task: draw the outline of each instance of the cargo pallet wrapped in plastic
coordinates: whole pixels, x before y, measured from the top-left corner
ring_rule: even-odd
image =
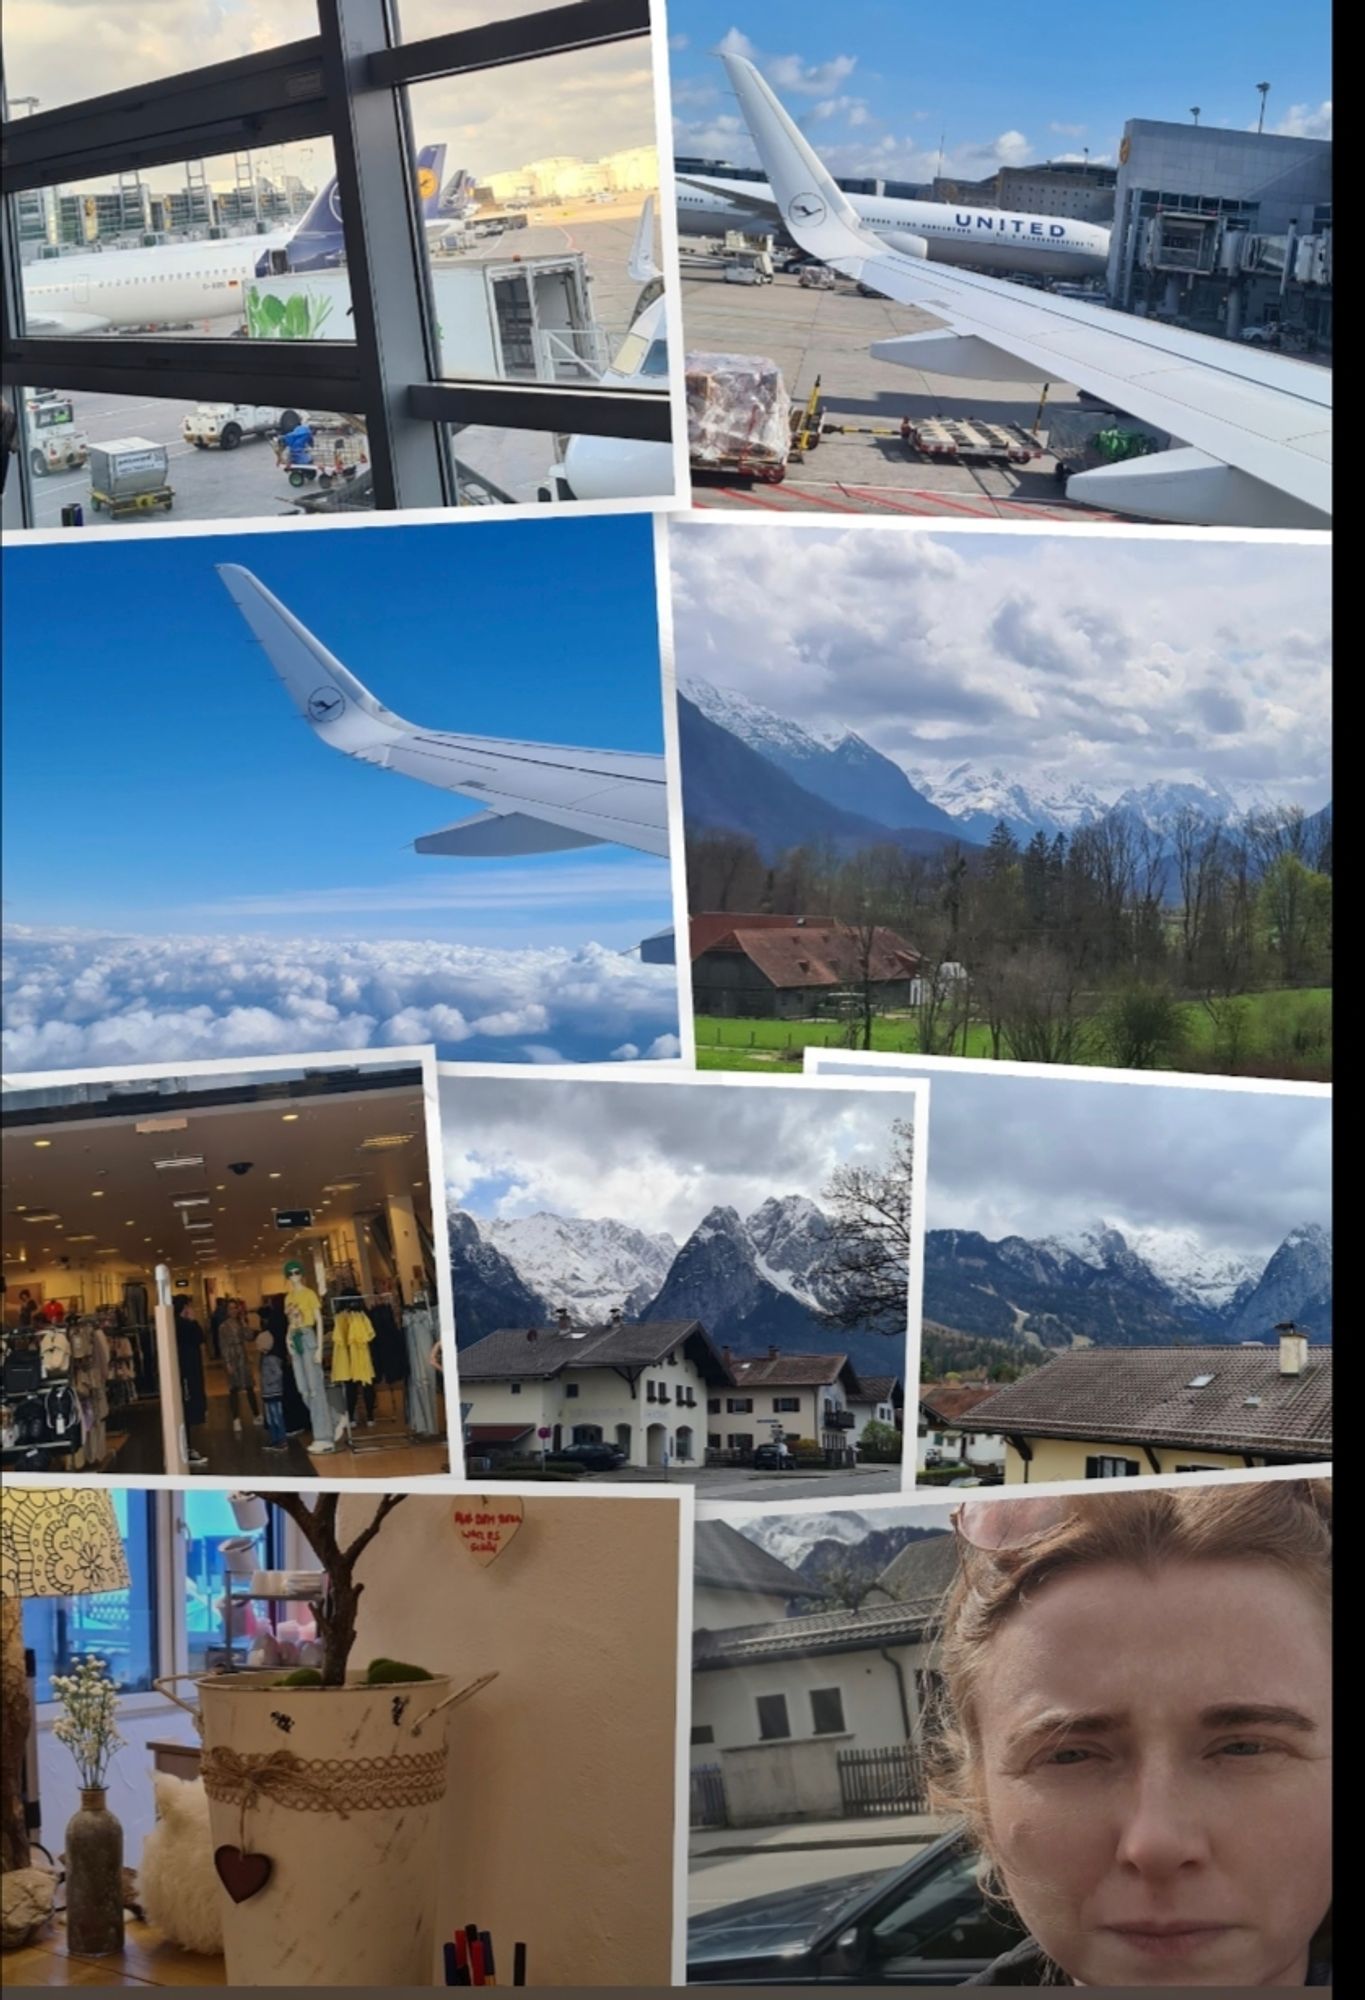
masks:
[[[694,468],[737,471],[775,482],[784,476],[791,444],[790,399],[779,369],[766,358],[731,354],[689,353],[685,365],[690,461]]]

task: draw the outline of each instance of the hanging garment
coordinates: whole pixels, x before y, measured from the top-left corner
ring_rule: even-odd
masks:
[[[428,1306],[412,1306],[404,1312],[404,1333],[409,1363],[406,1391],[406,1417],[410,1431],[420,1436],[437,1436],[441,1429],[437,1404],[438,1384],[431,1358],[437,1336],[434,1315]]]
[[[366,1311],[347,1309],[337,1313],[332,1330],[332,1350],[331,1380],[335,1383],[370,1383],[376,1378],[371,1351],[375,1336],[375,1329]]]
[[[409,1357],[402,1327],[391,1305],[385,1301],[377,1301],[371,1310],[374,1339],[372,1355],[375,1378],[386,1383],[406,1382],[409,1370]]]

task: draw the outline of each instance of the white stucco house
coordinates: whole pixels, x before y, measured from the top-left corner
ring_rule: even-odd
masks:
[[[851,1450],[860,1426],[854,1400],[862,1393],[858,1377],[845,1354],[790,1354],[770,1346],[765,1356],[744,1356],[723,1348],[722,1357],[733,1378],[733,1384],[708,1397],[708,1442],[715,1451],[745,1451],[784,1438],[789,1446],[800,1441],[814,1442],[828,1453]]]
[[[698,1321],[626,1322],[618,1313],[603,1325],[577,1326],[564,1314],[554,1325],[499,1329],[458,1353],[461,1398],[469,1407],[464,1438],[469,1455],[529,1455],[574,1444],[607,1442],[621,1447],[630,1466],[700,1463],[704,1456],[710,1398],[734,1389],[732,1373]]]
[[[917,1469],[921,1471],[932,1465],[960,1465],[964,1471],[991,1477],[1002,1477],[1006,1456],[1004,1435],[977,1426],[973,1412],[997,1393],[997,1384],[953,1382],[919,1385]]]
[[[855,1441],[859,1440],[868,1423],[873,1421],[895,1429],[902,1428],[904,1416],[904,1390],[901,1378],[889,1375],[872,1375],[858,1371],[859,1393],[850,1396],[849,1403],[857,1421],[854,1433]]]
[[[955,1538],[945,1531],[909,1544],[883,1572],[880,1589],[857,1609],[800,1610],[806,1581],[788,1569],[789,1587],[768,1568],[776,1560],[757,1550],[765,1569],[748,1596],[753,1618],[736,1623],[732,1592],[708,1580],[698,1602],[712,1618],[721,1611],[727,1622],[694,1625],[691,1752],[694,1803],[703,1798],[712,1823],[746,1825],[841,1817],[869,1784],[903,1790],[906,1810],[922,1805],[917,1755],[935,1682],[932,1653],[942,1600],[956,1570]],[[703,1549],[699,1538],[698,1579],[715,1577],[719,1559],[741,1566],[728,1549]],[[781,1598],[784,1615],[768,1616]]]

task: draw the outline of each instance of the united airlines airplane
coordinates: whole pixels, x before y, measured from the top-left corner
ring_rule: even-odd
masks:
[[[906,236],[927,246],[920,253],[937,262],[1034,275],[1079,279],[1102,274],[1107,266],[1111,232],[1098,225],[1057,218],[881,196],[848,194],[843,197],[862,225],[893,247],[901,247]],[[677,176],[677,214],[680,233],[693,237],[738,230],[792,233],[768,185],[681,174]]]
[[[323,187],[297,225],[260,235],[81,254],[30,263],[23,270],[26,331],[32,334],[86,334],[112,329],[243,317],[245,289],[253,279],[284,271],[305,272],[336,268],[345,256],[339,192],[335,177]],[[446,146],[425,147],[417,159],[417,185],[423,229],[431,235],[450,230],[450,217],[439,213],[440,178]]]
[[[1168,450],[1072,475],[1068,496],[1139,517],[1174,523],[1326,528],[1331,520],[1331,371],[1313,364],[1130,315],[1087,301],[1034,291],[989,275],[930,264],[928,241],[905,236],[890,244],[866,225],[751,62],[728,54],[723,60],[779,209],[799,247],[833,269],[943,323],[937,327],[871,344],[874,357],[937,374],[980,380],[1065,383],[1182,441]]]
[[[485,810],[415,840],[417,853],[476,858],[540,854],[612,842],[661,857],[668,854],[665,766],[662,756],[575,748],[442,732],[411,724],[384,707],[248,569],[225,563],[217,572],[301,716],[326,746],[375,766],[477,801]]]

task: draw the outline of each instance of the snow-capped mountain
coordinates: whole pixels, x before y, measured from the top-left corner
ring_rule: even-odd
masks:
[[[678,1245],[667,1233],[649,1234],[620,1222],[540,1213],[529,1217],[485,1221],[478,1226],[483,1240],[500,1252],[528,1288],[550,1303],[553,1309],[567,1308],[576,1319],[604,1319],[615,1308],[632,1317],[658,1293],[677,1254]]]
[[[840,1543],[852,1549],[865,1541],[872,1523],[860,1514],[844,1511],[756,1517],[735,1523],[741,1533],[790,1568],[797,1571],[810,1550],[822,1542]]]
[[[1251,1294],[1263,1268],[1253,1260],[1212,1251],[1192,1230],[1178,1227],[1122,1230],[1107,1220],[1072,1236],[1051,1239],[1097,1269],[1114,1268],[1125,1252],[1159,1279],[1174,1299],[1182,1300],[1201,1311],[1219,1312]]]
[[[820,799],[884,827],[950,834],[963,832],[948,815],[916,788],[901,766],[851,731],[826,734],[816,733],[735,691],[693,678],[680,681],[681,692],[707,719],[771,763]]]
[[[925,1322],[960,1333],[1054,1348],[1076,1345],[1139,1346],[1216,1341],[1271,1340],[1277,1323],[1290,1318],[1307,1326],[1314,1341],[1331,1341],[1331,1233],[1317,1224],[1295,1228],[1264,1265],[1229,1254],[1181,1229],[1121,1230],[1104,1221],[1068,1237],[1034,1241],[1014,1235],[993,1242],[976,1231],[930,1230],[925,1237]]]
[[[1109,803],[1092,787],[1055,774],[1040,773],[1027,785],[994,766],[987,772],[963,762],[944,773],[915,768],[908,773],[919,790],[958,823],[966,837],[984,842],[1001,820],[1022,846],[1040,829],[1049,839],[1060,833],[1069,834],[1104,817]]]
[[[1266,1329],[1288,1319],[1304,1326],[1312,1340],[1330,1341],[1332,1326],[1332,1233],[1319,1225],[1305,1225],[1291,1232],[1269,1260],[1251,1292],[1242,1300],[1231,1327],[1231,1337],[1239,1339],[1265,1338]]]

